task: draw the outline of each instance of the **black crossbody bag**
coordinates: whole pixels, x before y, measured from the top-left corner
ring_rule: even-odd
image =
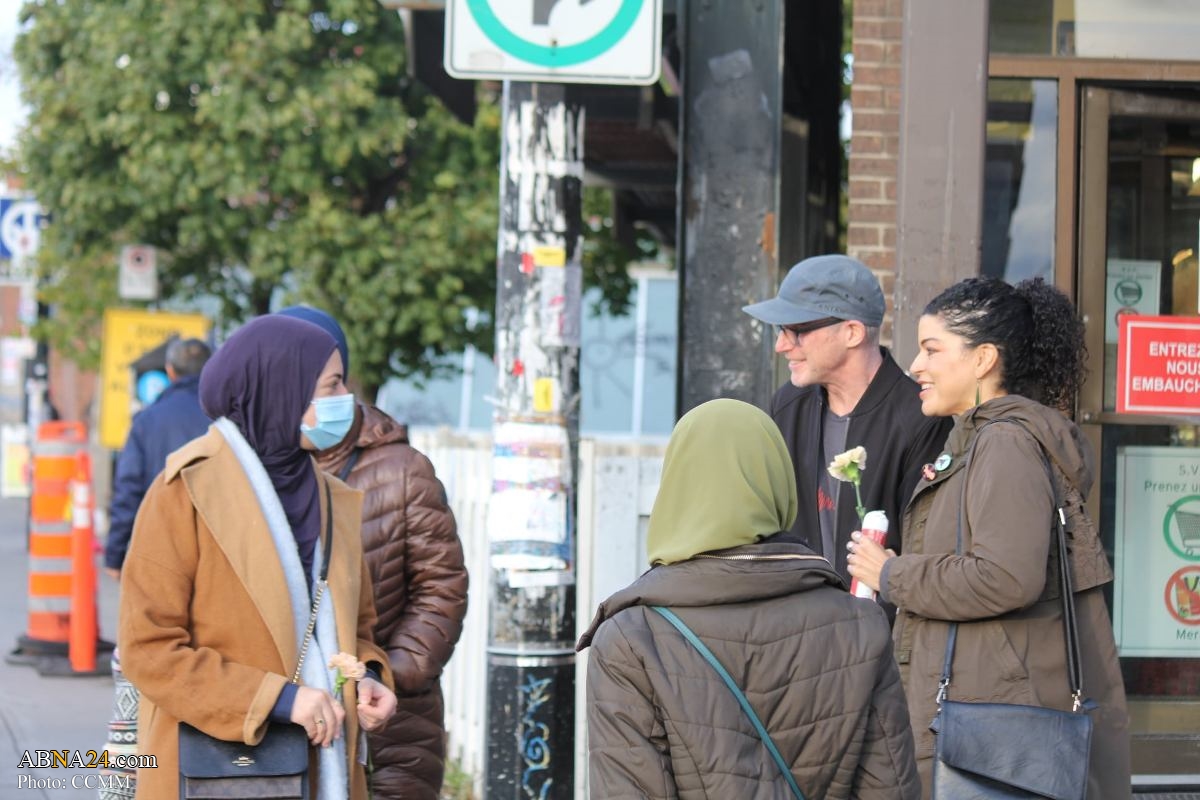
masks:
[[[1077,625],[1061,497],[1049,459],[1039,443],[1054,499],[1054,523],[1070,692],[1074,701],[1072,712],[1021,704],[957,702],[947,699],[958,624],[950,625],[943,669],[937,696],[939,711],[931,725],[936,741],[932,786],[933,800],[1012,800],[1016,798],[1051,798],[1055,800],[1083,800],[1087,791],[1092,721],[1087,712],[1096,706],[1089,700],[1084,700]],[[961,555],[967,479],[970,457],[968,452],[959,507],[956,553]],[[995,421],[1022,424],[1014,420],[1000,419]]]
[[[181,721],[179,727],[179,800],[252,800],[256,798],[270,798],[274,800],[306,800],[310,797],[308,772],[309,744],[307,733],[302,726],[290,723],[269,723],[265,736],[258,746],[216,739]],[[332,505],[329,483],[325,480],[326,512],[326,532],[321,570],[316,585],[308,622],[291,683],[297,684],[307,651],[313,636],[320,603],[326,588],[333,532]]]

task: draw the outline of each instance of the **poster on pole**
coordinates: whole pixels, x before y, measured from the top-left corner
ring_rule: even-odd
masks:
[[[554,582],[572,581],[571,498],[571,463],[567,431],[563,425],[528,422],[502,422],[494,430],[492,494],[489,502],[487,524],[491,566],[513,574],[531,571],[552,571],[567,576]]]
[[[1117,466],[1115,536],[1114,632],[1121,657],[1200,657],[1200,450],[1194,448],[1133,446],[1117,449]]]
[[[0,498],[29,497],[31,486],[31,456],[27,426],[23,424],[2,424],[0,428]]]

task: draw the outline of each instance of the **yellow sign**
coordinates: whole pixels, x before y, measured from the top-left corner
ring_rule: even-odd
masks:
[[[555,381],[551,378],[537,378],[534,382],[533,404],[535,412],[542,413],[552,412],[555,408]]]
[[[101,374],[100,420],[99,431],[101,445],[117,450],[123,446],[130,426],[132,397],[130,368],[132,363],[145,353],[157,347],[173,336],[184,338],[206,338],[210,325],[209,319],[199,314],[180,314],[129,309],[109,308],[104,313]]]
[[[533,249],[533,258],[535,267],[564,267],[566,262],[566,251],[563,247],[543,246],[538,246]]]

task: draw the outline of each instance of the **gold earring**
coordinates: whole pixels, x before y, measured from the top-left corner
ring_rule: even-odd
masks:
[[[975,405],[978,406],[981,404],[981,380],[977,379],[977,383],[975,397]]]

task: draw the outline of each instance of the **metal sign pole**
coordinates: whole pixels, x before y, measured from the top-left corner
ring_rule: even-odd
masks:
[[[493,426],[493,485],[488,514],[489,568],[489,637],[487,667],[487,755],[484,793],[487,800],[566,797],[574,788],[576,458],[578,438],[583,142],[584,117],[581,106],[567,101],[565,86],[504,82],[496,317],[497,406]]]

